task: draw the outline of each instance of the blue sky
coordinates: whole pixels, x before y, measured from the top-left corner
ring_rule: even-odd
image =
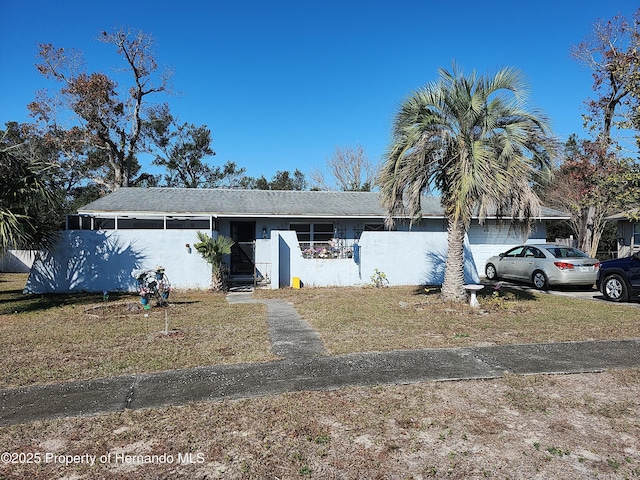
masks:
[[[217,155],[209,160],[218,166],[230,160],[247,169],[248,175],[270,177],[278,170],[302,170],[305,174],[322,167],[338,146],[361,144],[372,161],[377,163],[388,145],[390,127],[400,102],[413,90],[436,78],[438,67],[449,68],[453,59],[468,72],[491,73],[506,65],[522,70],[530,85],[530,106],[541,109],[550,117],[555,134],[564,140],[570,133],[582,134],[583,101],[592,94],[592,74],[569,57],[570,47],[582,41],[597,19],[609,19],[620,12],[629,18],[639,5],[631,0],[540,0],[536,2],[498,1],[430,1],[426,0],[362,1],[192,1],[172,2],[144,0],[140,1],[0,0],[0,61],[4,73],[0,77],[0,122],[29,120],[26,107],[38,89],[56,86],[37,73],[35,66],[38,42],[83,51],[90,71],[112,72],[119,60],[113,48],[95,40],[101,31],[123,26],[153,34],[158,62],[174,69],[173,85],[183,95],[166,99],[181,121],[210,127]]]

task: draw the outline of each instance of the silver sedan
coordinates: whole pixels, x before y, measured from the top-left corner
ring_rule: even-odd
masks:
[[[485,267],[485,275],[488,280],[495,280],[501,278],[524,281],[530,283],[537,289],[547,289],[551,286],[577,286],[590,287],[595,283],[600,264],[598,260],[590,257],[585,253],[575,248],[561,245],[549,244],[539,245],[520,245],[487,260]]]

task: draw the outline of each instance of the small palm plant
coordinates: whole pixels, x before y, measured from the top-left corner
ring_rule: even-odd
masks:
[[[194,247],[212,267],[212,289],[215,291],[221,291],[225,289],[225,281],[222,269],[223,265],[222,262],[223,256],[231,253],[231,248],[235,243],[231,238],[220,235],[214,239],[205,233],[198,231],[197,235],[199,242],[194,244]]]

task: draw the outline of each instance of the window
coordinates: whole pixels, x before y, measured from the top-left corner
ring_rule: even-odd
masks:
[[[546,257],[542,251],[537,248],[533,247],[527,247],[525,251],[524,256],[526,258],[535,258],[542,259],[546,258]]]
[[[299,242],[303,242],[306,243],[310,242],[311,236],[311,224],[290,224],[290,230],[296,231],[297,237]]]
[[[93,218],[93,230],[110,230],[115,229],[115,218]]]
[[[217,219],[213,219],[203,216],[195,217],[175,217],[171,216],[165,217],[160,215],[143,218],[138,218],[129,216],[95,217],[88,215],[67,215],[67,229],[72,230],[106,230],[121,229],[154,229],[158,230],[167,229],[181,229],[208,230],[212,225],[214,230],[218,230]]]
[[[118,229],[164,229],[164,220],[161,218],[150,218],[146,219],[142,218],[118,218]]]
[[[77,215],[68,215],[67,218],[67,227],[65,227],[69,230],[77,230],[81,229],[82,225],[81,224],[81,217]]]
[[[633,226],[633,246],[636,247],[640,246],[640,223],[634,223]]]
[[[518,257],[522,257],[524,248],[523,246],[522,246],[511,249],[504,254],[504,256],[509,258]]]
[[[175,218],[167,218],[166,223],[166,229],[191,229],[208,230],[210,226],[210,220],[208,219],[187,218],[183,219]]]
[[[105,218],[93,217],[82,215],[67,215],[67,230],[110,230],[115,229],[115,218]]]
[[[588,255],[581,251],[577,249],[570,247],[554,247],[546,249],[555,257],[558,258],[588,258]]]
[[[315,243],[328,243],[334,236],[335,229],[333,223],[292,223],[290,226],[290,230],[296,231],[298,241],[301,243],[313,245]]]

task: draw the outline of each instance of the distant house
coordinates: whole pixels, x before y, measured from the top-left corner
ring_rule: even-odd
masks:
[[[640,217],[640,208],[636,208],[607,217],[606,220],[617,222],[617,229],[618,249],[617,254],[619,258],[626,257],[640,250],[640,221],[636,220]]]
[[[384,272],[392,285],[441,284],[443,279],[447,248],[447,226],[439,198],[423,197],[422,219],[411,223],[407,217],[398,217],[393,231],[385,229],[385,214],[375,192],[281,191],[214,189],[122,188],[79,209],[78,214],[70,217],[59,249],[37,258],[26,289],[33,292],[74,291],[133,290],[136,285],[130,271],[162,265],[175,288],[209,288],[210,268],[193,248],[197,231],[230,236],[236,243],[227,261],[231,281],[259,281],[275,288],[291,286],[294,278],[305,286],[345,286],[369,284],[375,271]],[[486,258],[524,241],[541,242],[546,241],[546,222],[569,218],[565,213],[545,208],[541,218],[536,220],[529,240],[521,238],[493,217],[481,225],[475,220],[469,231],[465,251],[465,274],[467,282],[477,282]]]

